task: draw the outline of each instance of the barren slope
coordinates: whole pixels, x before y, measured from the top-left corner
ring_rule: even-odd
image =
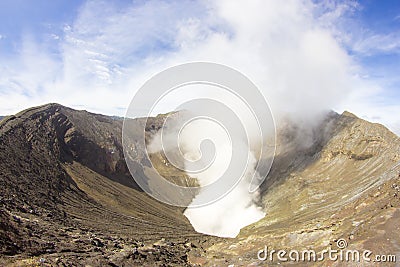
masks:
[[[320,251],[328,247],[337,248],[335,241],[343,237],[348,243],[348,249],[369,249],[375,254],[394,254],[400,260],[400,178],[400,139],[382,125],[370,123],[358,118],[350,113],[346,112],[341,115],[331,115],[316,133],[315,141],[311,147],[301,148],[294,146],[290,141],[295,139],[295,135],[282,144],[282,133],[280,146],[272,169],[263,187],[264,191],[262,201],[267,215],[259,221],[243,229],[237,238],[215,244],[207,250],[207,258],[215,257],[206,264],[228,264],[232,263],[242,265],[253,264],[270,266],[280,264],[276,257],[274,262],[257,260],[257,252],[267,246],[270,250],[313,249]],[[329,260],[315,265],[340,266],[341,262],[331,262]],[[201,257],[192,256],[194,262]],[[312,263],[302,263],[308,266]],[[355,265],[347,262],[346,265]]]
[[[77,111],[55,104],[51,104],[27,110],[0,122],[0,159],[1,221],[2,227],[0,231],[1,253],[5,255],[23,254],[21,258],[38,255],[48,258],[58,258],[60,262],[71,260],[77,262],[111,262],[113,257],[119,253],[132,254],[129,259],[122,256],[121,262],[161,262],[167,258],[175,259],[179,266],[186,263],[184,255],[187,248],[164,247],[171,252],[160,252],[160,260],[146,252],[139,254],[135,250],[143,245],[153,249],[151,244],[164,238],[170,242],[185,244],[188,238],[196,241],[200,235],[195,232],[180,209],[168,206],[156,201],[139,190],[127,170],[123,156],[121,144],[121,133],[122,121],[84,111]],[[13,258],[4,257],[6,261]]]

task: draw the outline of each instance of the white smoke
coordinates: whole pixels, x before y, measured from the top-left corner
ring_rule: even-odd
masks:
[[[203,233],[224,237],[235,237],[243,227],[257,221],[266,215],[261,208],[256,205],[259,196],[258,191],[251,193],[249,191],[249,186],[251,182],[256,164],[256,160],[252,153],[246,168],[238,184],[227,195],[213,203],[208,205],[194,208],[187,208],[184,213],[196,230]],[[190,175],[197,178],[201,186],[208,184],[212,178],[220,177],[223,170],[228,167],[232,148],[229,140],[223,138],[222,142],[217,143],[217,156],[211,167],[205,171],[195,175]],[[199,123],[201,124],[191,126],[188,131],[194,133],[207,128],[207,132],[211,138],[220,136],[216,126],[207,125],[207,123]],[[202,187],[199,194],[193,200],[192,205],[199,203],[203,203],[203,199],[207,197],[209,189]],[[187,144],[192,144],[192,139],[190,133],[181,141]],[[189,145],[186,152],[191,155],[197,148]],[[246,150],[243,146],[240,150]]]
[[[230,91],[215,86],[199,85],[187,85],[177,91],[169,94],[158,103],[168,102],[174,99],[184,100],[185,110],[171,115],[172,121],[167,119],[164,126],[153,138],[146,148],[149,153],[161,152],[169,159],[179,158],[184,159],[184,165],[179,164],[188,175],[197,180],[200,186],[200,190],[184,213],[196,230],[203,233],[224,237],[235,237],[243,227],[257,221],[265,216],[264,210],[256,204],[259,200],[259,191],[250,192],[251,185],[256,184],[260,177],[256,170],[260,153],[260,146],[269,136],[263,136],[257,119],[266,119],[268,114],[260,114],[262,118],[256,118],[252,107]],[[271,120],[272,125],[265,125],[268,129],[265,133],[269,135],[274,135],[274,126]],[[219,198],[214,197],[215,190],[221,190]],[[197,168],[193,169],[191,164],[200,161]],[[218,181],[218,185],[212,184]]]
[[[356,83],[357,78],[351,74],[355,71],[350,57],[335,36],[335,9],[320,12],[321,7],[311,1],[288,1],[283,4],[279,1],[240,1],[220,0],[208,3],[208,12],[205,18],[192,18],[179,24],[175,42],[179,49],[163,58],[161,62],[168,66],[187,61],[210,61],[225,64],[237,69],[249,77],[261,90],[269,102],[278,126],[286,118],[298,123],[305,146],[311,145],[313,140],[305,140],[304,137],[311,136],[312,128],[318,124],[323,112],[332,109],[341,104]],[[185,214],[197,231],[222,236],[236,236],[242,227],[256,221],[264,216],[263,212],[255,203],[258,197],[257,193],[253,194],[248,193],[249,180],[246,173],[238,186],[224,198],[208,206],[186,209]],[[196,153],[198,146],[189,146],[196,134],[204,132],[214,134],[212,128],[199,125],[186,137],[179,141],[189,144],[187,153]],[[216,178],[216,173],[221,171],[222,162],[207,172],[195,175],[190,174],[198,179],[201,184]],[[226,143],[216,143],[221,155],[229,154],[225,147]],[[208,193],[204,189],[192,202],[200,201]],[[182,95],[177,95],[175,99],[180,99]]]
[[[173,149],[172,145],[178,137],[178,145],[182,157],[189,161],[193,161],[202,160],[207,152],[213,153],[212,148],[209,152],[202,146],[206,140],[212,142],[215,146],[214,158],[211,164],[203,170],[199,172],[187,172],[191,177],[196,178],[201,188],[199,193],[193,200],[190,206],[199,206],[201,207],[187,208],[184,213],[196,230],[203,233],[224,237],[235,237],[243,227],[257,221],[266,215],[261,208],[256,205],[259,197],[258,191],[250,193],[249,188],[255,173],[257,161],[250,148],[245,142],[237,143],[235,147],[232,146],[232,139],[241,140],[241,137],[236,135],[238,131],[227,132],[225,128],[214,121],[206,119],[201,119],[190,122],[181,129],[177,129],[169,127],[164,131],[161,143],[160,132],[154,137],[148,146],[148,152],[155,153],[163,150],[164,152]],[[218,200],[210,204],[203,205],[209,198],[212,193],[213,188],[204,187],[211,184],[221,177],[228,168],[234,159],[232,157],[233,149],[244,155],[250,152],[246,167],[243,171],[239,181],[230,192]],[[190,168],[185,166],[187,170]]]

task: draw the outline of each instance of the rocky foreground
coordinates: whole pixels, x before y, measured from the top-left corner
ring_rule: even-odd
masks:
[[[351,249],[370,250],[377,254],[396,255],[400,263],[400,139],[383,126],[364,121],[349,113],[328,115],[324,121],[310,133],[308,145],[302,145],[302,130],[289,123],[279,131],[277,153],[271,172],[262,187],[260,203],[267,213],[266,217],[243,229],[237,238],[227,239],[198,234],[183,215],[183,210],[157,202],[139,189],[130,176],[124,160],[121,142],[122,119],[72,109],[56,104],[43,105],[0,120],[0,266],[169,266],[267,266],[280,265],[280,261],[262,261],[257,258],[258,251],[266,246],[276,249],[312,249],[321,250],[327,247],[335,248],[337,239],[345,239]],[[160,163],[156,163],[156,168],[173,181],[191,183],[185,174]],[[162,125],[162,117],[150,118],[146,129],[148,135],[154,134]],[[318,266],[342,266],[344,262],[327,260],[311,263]],[[141,164],[143,147],[136,147],[137,162]],[[371,265],[375,262],[345,264],[356,266]],[[146,175],[138,163],[137,175]],[[155,162],[162,162],[161,155],[154,155]],[[386,263],[382,266],[395,266],[395,263]]]

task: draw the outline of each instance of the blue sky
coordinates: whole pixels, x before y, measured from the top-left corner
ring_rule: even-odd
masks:
[[[68,1],[57,0],[53,1],[41,0],[34,1],[18,0],[5,0],[0,2],[0,31],[2,38],[2,42],[0,42],[2,54],[7,54],[12,55],[16,50],[20,49],[21,42],[25,35],[30,35],[38,41],[45,41],[48,35],[61,33],[64,24],[71,24],[76,17],[79,7],[82,5],[83,1],[74,0]]]
[[[369,1],[288,1],[284,5],[278,1],[160,1],[88,1],[2,0],[0,4],[0,114],[10,114],[30,106],[51,102],[108,114],[122,115],[138,87],[153,74],[169,66],[189,61],[201,60],[218,62],[235,67],[253,79],[278,110],[313,112],[318,109],[331,108],[340,111],[347,109],[364,118],[383,123],[396,132],[400,131],[400,84],[400,2],[395,0]],[[290,108],[281,103],[288,99],[294,104]]]
[[[355,54],[361,65],[365,66],[368,74],[381,81],[383,86],[387,89],[388,101],[398,101],[400,97],[400,42],[400,2],[393,0],[376,1],[370,0],[366,0],[359,3],[362,5],[359,11],[355,14],[354,18],[364,30],[366,32],[372,35],[378,36],[388,36],[388,39],[382,38],[376,38],[376,44],[371,44],[370,51],[361,52],[355,51]]]

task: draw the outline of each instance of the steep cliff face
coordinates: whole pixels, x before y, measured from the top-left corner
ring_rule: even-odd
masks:
[[[278,131],[278,148],[272,169],[262,187],[260,204],[267,214],[263,219],[242,229],[238,237],[233,239],[216,238],[196,233],[179,208],[171,207],[156,201],[141,191],[132,178],[124,161],[121,141],[122,119],[75,110],[56,104],[51,104],[29,109],[0,121],[0,242],[1,250],[0,265],[28,266],[40,263],[56,265],[74,265],[149,266],[172,265],[181,266],[199,264],[204,266],[251,265],[273,265],[279,262],[263,262],[257,259],[257,252],[266,246],[272,249],[310,249],[321,250],[329,246],[335,247],[335,241],[343,237],[352,249],[369,249],[375,253],[400,254],[400,242],[398,231],[400,227],[400,142],[399,138],[381,125],[369,123],[347,112],[340,115],[331,112],[317,128],[306,132],[289,122]],[[150,155],[154,167],[169,180],[178,184],[195,185],[184,173],[172,167],[160,153]],[[146,140],[156,133],[163,125],[163,115],[146,120]],[[132,156],[139,162],[151,168],[151,163],[145,161],[142,147],[134,144]],[[341,263],[326,261],[318,265],[336,265]],[[136,175],[145,175],[139,164]],[[137,119],[134,123],[145,124],[146,119]]]

